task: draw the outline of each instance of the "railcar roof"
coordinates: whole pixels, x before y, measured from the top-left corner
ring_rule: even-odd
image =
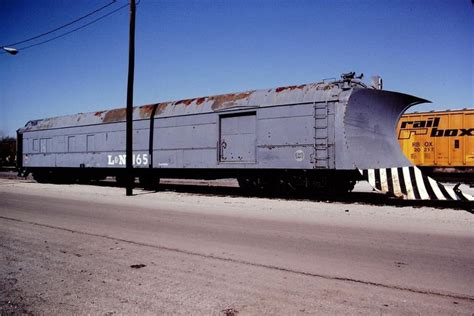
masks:
[[[474,113],[474,108],[461,108],[459,109],[455,109],[437,110],[423,111],[419,111],[407,112],[403,114],[404,117],[409,116],[432,116],[450,114],[459,114],[461,113],[466,114],[470,114]]]
[[[266,89],[218,95],[173,101],[165,102],[134,107],[133,114],[133,120],[148,119],[151,117],[170,117],[174,116],[206,113],[222,111],[234,109],[271,106],[289,104],[293,104],[324,101],[330,99],[341,87],[342,81],[335,81],[333,82],[323,82]],[[126,108],[118,108],[109,110],[87,113],[82,113],[71,115],[29,121],[25,126],[18,131],[22,132],[54,128],[89,125],[105,123],[121,122],[126,120]],[[356,81],[351,81],[351,86],[361,84]]]

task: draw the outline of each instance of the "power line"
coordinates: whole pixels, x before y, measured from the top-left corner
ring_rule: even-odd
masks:
[[[111,0],[113,1],[89,13],[70,22],[54,29],[38,35],[18,42],[9,44],[7,45],[2,45],[9,47],[13,46],[34,40],[52,33],[71,25],[92,15],[108,7],[116,2],[116,0]]]
[[[123,5],[120,7],[88,23],[64,33],[44,41],[30,45],[23,47],[22,47],[17,50],[21,51],[37,46],[50,42],[54,40],[65,36],[84,28],[105,18],[111,15],[124,8],[129,6],[128,2],[127,4]]]

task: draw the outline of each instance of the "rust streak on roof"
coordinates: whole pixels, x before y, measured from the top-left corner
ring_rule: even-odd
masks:
[[[175,105],[182,104],[186,105],[187,106],[194,102],[197,99],[184,99],[182,100],[181,100],[174,102]]]
[[[153,109],[159,104],[151,104],[147,105],[141,106],[139,108],[139,117],[143,119],[145,119],[150,118],[153,112]]]
[[[139,112],[138,111],[139,118],[143,119],[147,119],[151,117],[159,116],[167,107],[171,105],[171,103],[169,102],[165,102],[161,103],[152,104],[141,106],[138,108]]]
[[[124,108],[120,108],[122,109],[115,109],[107,111],[104,117],[103,121],[104,123],[108,122],[112,122],[125,121],[126,117],[126,109]]]
[[[203,103],[204,101],[205,103],[206,97],[200,97],[202,98],[198,98],[196,101],[196,104],[199,105]]]
[[[161,114],[169,105],[171,103],[166,102],[164,103],[159,103],[157,107],[156,112],[154,115],[157,116]]]
[[[211,108],[215,111],[219,109],[224,108],[230,106],[232,106],[236,101],[244,99],[249,97],[254,91],[249,92],[237,93],[236,93],[220,95],[209,97],[208,98],[209,101],[213,101]]]
[[[143,105],[144,106],[134,107],[133,114],[134,119],[149,119],[152,117],[164,117],[182,115],[206,113],[227,109],[251,106],[256,106],[260,107],[285,104],[289,102],[293,103],[310,101],[327,99],[327,91],[340,86],[336,83],[319,82],[310,84],[294,85],[262,90],[253,90],[249,91],[201,97]],[[110,110],[93,112],[84,114],[80,113],[78,114],[60,117],[50,118],[28,122],[23,130],[34,130],[45,129],[51,127],[57,127],[118,122],[124,122],[126,119],[126,108],[119,108]]]
[[[281,87],[276,88],[275,91],[277,93],[278,93],[282,92],[286,90],[291,90],[302,89],[307,86],[304,84],[302,85],[296,85]]]

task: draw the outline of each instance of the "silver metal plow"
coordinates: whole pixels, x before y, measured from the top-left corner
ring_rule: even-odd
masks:
[[[357,168],[374,189],[400,198],[418,200],[474,200],[473,197],[458,190],[444,185],[425,175],[416,167],[412,165],[402,152],[395,136],[397,123],[401,115],[409,108],[417,104],[431,102],[420,98],[405,94],[387,91],[366,89],[355,89],[349,98],[344,117],[345,137],[347,146],[348,156],[352,158],[353,167]]]

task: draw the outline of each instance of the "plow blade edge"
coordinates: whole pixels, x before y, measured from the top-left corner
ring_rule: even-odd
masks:
[[[399,118],[408,108],[417,104],[430,102],[420,98],[405,94],[387,91],[364,89],[356,89],[350,96],[344,117],[345,135],[347,146],[348,154],[352,161],[353,167],[357,168],[374,189],[400,198],[416,200],[474,200],[472,196],[464,193],[457,189],[446,186],[425,175],[406,158],[402,151],[396,138],[396,128]]]

